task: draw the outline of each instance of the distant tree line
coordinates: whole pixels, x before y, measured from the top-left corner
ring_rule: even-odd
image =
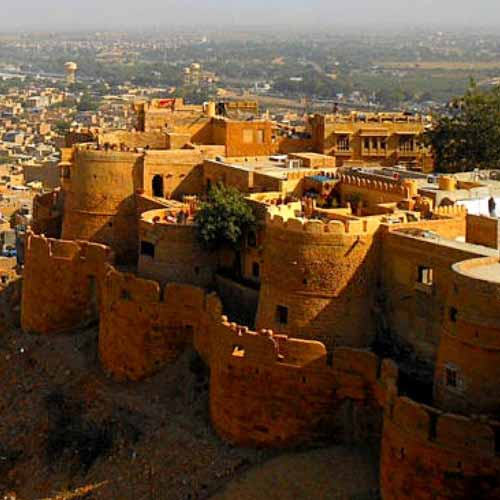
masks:
[[[432,149],[437,170],[443,172],[462,172],[476,169],[489,169],[500,168],[500,86],[487,90],[480,89],[471,81],[471,85],[463,97],[455,99],[450,103],[448,111],[435,118],[434,126],[423,134],[424,143]]]

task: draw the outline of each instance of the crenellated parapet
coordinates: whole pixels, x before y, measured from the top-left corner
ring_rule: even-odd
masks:
[[[61,235],[64,200],[64,193],[58,188],[51,192],[35,196],[33,200],[33,218],[31,226],[34,234],[43,234],[49,237],[57,238]]]
[[[23,330],[35,333],[47,334],[68,330],[97,319],[102,281],[106,266],[114,261],[114,254],[109,248],[103,245],[86,242],[57,240],[29,234],[26,239],[24,278],[21,321]]]
[[[359,188],[373,191],[377,191],[399,195],[404,198],[408,198],[417,193],[412,193],[412,184],[398,180],[387,179],[381,180],[353,175],[340,175],[340,182],[345,185],[358,187]]]
[[[341,347],[328,354],[323,343],[293,338],[264,329],[257,333],[229,322],[224,316],[221,323],[210,325],[210,349],[209,361],[211,373],[210,402],[212,421],[219,434],[234,443],[241,445],[285,447],[328,435],[341,440],[373,439],[380,434],[382,409],[397,392],[398,369],[389,359],[382,361],[371,352]]]
[[[291,334],[297,337],[318,340],[324,343],[330,349],[336,346],[363,347],[369,344],[374,333],[372,329],[371,305],[376,275],[379,244],[376,236],[381,220],[331,213],[320,220],[299,217],[287,206],[270,207],[267,219],[261,274],[261,289],[257,320],[257,328],[268,326],[282,333]]]
[[[215,316],[220,318],[222,307],[217,297],[212,294],[207,294],[201,289],[190,285],[169,284],[162,288],[158,282],[139,278],[132,274],[122,273],[110,266],[107,270],[104,285],[99,340],[99,352],[104,368],[118,380],[139,380],[152,375],[177,358],[187,345],[197,344],[201,352],[207,349],[204,337],[209,319]],[[201,337],[195,342],[195,335]]]
[[[358,236],[373,234],[380,226],[380,222],[375,222],[368,219],[364,219],[352,217],[344,217],[337,219],[310,219],[301,217],[297,217],[288,212],[291,209],[286,208],[276,207],[268,210],[268,215],[266,221],[266,227],[272,230],[275,229],[299,233],[304,233],[304,237],[309,237],[306,235],[323,236],[327,237],[335,235]]]
[[[432,210],[432,214],[433,218],[449,218],[460,217],[465,218],[467,215],[467,209],[465,206],[457,205],[443,205],[445,206],[436,207]]]
[[[445,413],[435,408],[417,403],[405,397],[397,397],[385,410],[381,463],[381,490],[384,500],[404,500],[441,498],[448,500],[466,500],[471,498],[492,499],[500,497],[500,457],[497,443],[500,435],[500,423],[481,416],[470,418],[455,414]]]

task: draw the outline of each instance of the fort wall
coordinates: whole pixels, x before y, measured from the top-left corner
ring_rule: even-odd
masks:
[[[434,390],[436,402],[442,407],[450,411],[473,413],[487,413],[499,415],[500,390],[498,383],[500,376],[500,281],[499,276],[500,266],[497,255],[493,257],[479,258],[456,263],[453,267],[446,309],[442,323],[442,332],[436,366]]]
[[[104,368],[118,380],[140,380],[154,374],[167,364],[177,358],[186,345],[196,343],[202,353],[207,350],[205,337],[208,311],[220,317],[222,310],[219,301],[210,296],[206,296],[202,289],[186,285],[169,284],[163,288],[156,282],[138,278],[134,275],[122,273],[109,266],[104,283],[99,340],[99,348],[100,358]],[[193,339],[196,333],[201,337],[197,342]]]
[[[58,238],[61,236],[63,216],[64,196],[61,190],[57,189],[53,191],[42,195],[35,196],[33,200],[33,218],[31,226],[34,234],[43,234],[48,237],[53,238]]]
[[[285,447],[324,437],[347,441],[354,441],[376,439],[380,435],[381,409],[396,390],[397,369],[391,361],[384,361],[380,367],[378,357],[371,353],[354,349],[338,348],[330,357],[322,343],[291,338],[264,330],[258,333],[225,321],[210,324],[210,350],[209,361],[211,373],[210,394],[210,406],[213,425],[221,437],[239,445]]]
[[[498,249],[500,248],[500,223],[499,219],[495,217],[491,217],[472,215],[467,215],[466,234],[466,241],[473,244],[483,245],[491,248]]]
[[[389,330],[395,341],[411,347],[419,360],[426,362],[428,366],[434,365],[440,340],[446,301],[453,279],[452,264],[478,256],[476,250],[465,245],[453,245],[447,246],[445,241],[415,237],[403,232],[384,232],[382,240],[381,265],[381,286],[379,292],[379,306],[381,310],[377,317],[385,322],[383,328]]]
[[[113,255],[109,248],[102,245],[82,242],[48,239],[42,236],[28,235],[26,240],[24,278],[22,297],[21,325],[24,331],[42,334],[55,333],[68,330],[98,319],[98,308],[105,266],[113,260]]]
[[[394,405],[386,406],[382,444],[380,473],[382,498],[386,500],[427,500],[435,498],[446,500],[466,500],[474,498],[488,499],[492,500],[500,497],[500,459],[496,445],[500,424],[481,417],[473,419],[451,414],[445,414],[434,408],[418,404],[406,398],[396,398]]]
[[[132,149],[137,148],[167,149],[168,144],[166,132],[137,132],[125,130],[111,130],[99,135],[98,142],[102,145],[108,143],[108,144],[117,146],[124,145]]]
[[[366,228],[361,220],[323,222],[318,220],[307,220],[290,217],[285,206],[274,208],[284,215],[271,215],[267,220],[261,275],[261,291],[257,319],[257,328],[270,327],[281,333],[292,334],[297,337],[322,341],[330,350],[336,346],[366,347],[374,338],[374,322],[371,315],[378,263],[378,244],[374,234],[378,226]]]
[[[142,155],[130,152],[102,151],[80,147],[75,154],[74,164],[70,169],[70,178],[65,190],[64,218],[62,232],[62,239],[91,241],[108,245],[116,252],[117,258],[121,261],[133,262],[137,255],[137,224],[135,198],[135,190],[142,186]]]
[[[196,226],[192,223],[182,224],[166,221],[167,210],[155,210],[143,214],[139,224],[139,236],[141,243],[139,258],[138,271],[140,276],[157,280],[163,284],[171,282],[186,283],[202,287],[207,287],[213,284],[215,272],[217,268],[217,254],[208,251],[201,247],[197,238]],[[154,246],[154,250],[144,251],[142,241]]]
[[[340,182],[337,187],[340,193],[341,203],[351,202],[358,198],[363,202],[363,205],[369,208],[384,203],[398,202],[409,198],[417,194],[413,185],[398,181],[382,181],[355,176],[345,175],[340,175]]]

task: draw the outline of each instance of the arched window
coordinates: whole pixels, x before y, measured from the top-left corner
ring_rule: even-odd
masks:
[[[156,197],[164,197],[164,192],[163,177],[159,175],[155,175],[152,180],[152,188],[153,196]]]

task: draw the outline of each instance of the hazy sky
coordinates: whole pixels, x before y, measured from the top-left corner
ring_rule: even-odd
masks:
[[[0,0],[2,11],[0,18],[0,29],[20,27],[74,29],[89,27],[132,27],[200,24],[277,25],[289,24],[354,25],[380,24],[385,26],[410,25],[457,25],[474,27],[479,25],[500,26],[500,0],[181,0]]]

